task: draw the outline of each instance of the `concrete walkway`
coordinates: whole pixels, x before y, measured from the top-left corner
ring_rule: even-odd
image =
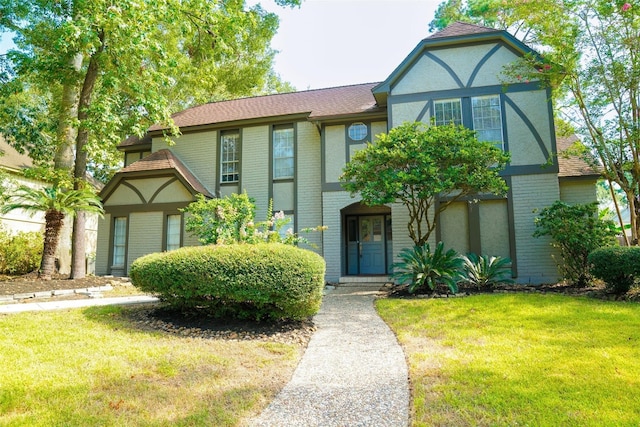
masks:
[[[394,335],[377,314],[373,305],[377,288],[365,287],[337,287],[325,296],[321,310],[314,318],[317,328],[299,365],[289,383],[259,417],[249,422],[249,426],[303,426],[307,427],[316,426],[404,426],[408,425],[409,403],[408,372],[404,355]]]

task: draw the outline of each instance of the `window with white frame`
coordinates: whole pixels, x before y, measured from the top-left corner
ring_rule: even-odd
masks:
[[[127,217],[115,217],[114,220],[113,247],[113,260],[112,267],[124,267],[125,263],[126,239]]]
[[[491,95],[489,96],[475,97],[471,98],[473,122],[473,128],[477,133],[477,137],[479,141],[484,141],[496,143],[499,148],[502,148],[503,139],[502,126],[502,120],[500,98],[498,95]]]
[[[166,250],[169,251],[180,248],[181,244],[181,215],[177,214],[172,215],[168,215],[166,218]]]
[[[221,162],[221,183],[225,183],[238,182],[239,178],[239,168],[240,140],[240,136],[238,131],[221,132],[221,140],[220,144],[221,148],[221,152],[220,156]]]
[[[446,125],[453,123],[457,125],[462,124],[462,108],[460,99],[445,99],[434,101],[434,109],[435,123],[437,126]]]
[[[294,131],[293,127],[287,126],[285,127],[275,127],[273,130],[273,179],[286,179],[294,177]]]

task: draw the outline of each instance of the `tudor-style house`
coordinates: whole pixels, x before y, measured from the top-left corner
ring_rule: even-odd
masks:
[[[470,252],[511,257],[514,279],[520,283],[542,283],[557,280],[557,269],[551,256],[549,240],[533,238],[535,212],[559,199],[574,203],[594,202],[596,173],[578,160],[557,159],[554,155],[566,140],[556,140],[550,90],[536,82],[503,85],[500,75],[503,67],[532,50],[504,31],[459,22],[421,41],[388,78],[382,82],[216,102],[187,109],[172,116],[182,133],[173,146],[165,144],[160,126],[152,126],[143,139],[129,138],[120,145],[125,157],[125,166],[101,192],[106,212],[99,226],[96,272],[100,274],[126,275],[133,260],[143,255],[199,243],[184,231],[184,218],[179,209],[193,201],[198,193],[214,198],[245,191],[256,201],[258,220],[265,216],[270,198],[275,209],[291,217],[294,231],[323,224],[329,228],[324,232],[307,235],[327,261],[327,281],[337,281],[343,277],[387,275],[398,251],[413,245],[407,233],[407,213],[402,205],[368,207],[342,189],[339,178],[346,162],[378,134],[407,121],[463,124],[477,131],[479,139],[493,142],[511,154],[511,161],[503,173],[510,190],[505,197],[481,195],[452,205],[443,213],[432,239],[463,253]]]

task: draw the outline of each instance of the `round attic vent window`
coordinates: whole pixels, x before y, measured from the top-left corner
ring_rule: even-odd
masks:
[[[360,141],[366,138],[368,134],[367,126],[363,123],[359,122],[358,123],[354,123],[349,126],[348,130],[348,134],[350,139],[356,141]]]

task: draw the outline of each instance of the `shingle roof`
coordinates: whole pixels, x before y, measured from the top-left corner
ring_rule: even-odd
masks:
[[[367,83],[356,85],[312,90],[239,99],[210,103],[190,108],[173,115],[173,119],[176,125],[181,128],[236,121],[265,118],[298,114],[308,114],[308,119],[316,119],[355,114],[385,112],[383,108],[378,107],[371,91],[378,83]],[[150,131],[163,129],[162,125],[152,125]]]
[[[204,186],[178,158],[168,149],[162,149],[133,163],[122,169],[117,173],[120,175],[135,172],[141,172],[160,171],[164,170],[171,171],[175,171],[197,192],[209,197],[214,197]]]
[[[579,139],[574,135],[563,137],[557,137],[556,143],[558,152],[559,178],[574,177],[599,176],[601,174],[591,166],[584,160],[579,157],[574,155],[570,156],[563,155],[562,152],[570,148]]]
[[[499,30],[492,28],[469,23],[458,21],[451,24],[445,28],[426,38],[429,39],[449,37],[455,37],[475,34],[488,33],[501,32]]]

